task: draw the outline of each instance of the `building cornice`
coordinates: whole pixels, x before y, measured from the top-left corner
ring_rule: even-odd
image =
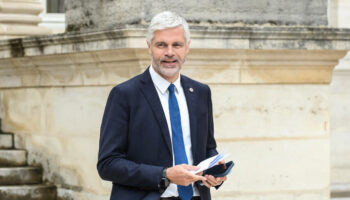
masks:
[[[350,50],[350,29],[318,28],[320,27],[266,27],[254,26],[248,27],[210,26],[191,26],[191,48],[206,49],[243,49],[247,50],[260,49],[285,50]],[[90,51],[95,51],[128,48],[146,48],[145,36],[146,32],[146,26],[139,26],[134,26],[121,27],[115,30],[91,32],[72,32],[61,34],[31,37],[16,39],[4,40],[0,41],[0,58],[5,58],[29,56],[39,56],[56,54],[75,53]]]

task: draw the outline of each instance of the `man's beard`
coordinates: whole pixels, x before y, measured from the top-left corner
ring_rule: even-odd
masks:
[[[184,62],[181,62],[179,58],[173,57],[175,58],[170,58],[177,61],[177,64],[173,66],[164,66],[163,67],[162,62],[170,59],[161,59],[157,62],[151,62],[156,66],[154,66],[160,74],[161,73],[163,76],[168,77],[172,77],[176,75],[181,69]],[[170,68],[174,70],[166,70]]]

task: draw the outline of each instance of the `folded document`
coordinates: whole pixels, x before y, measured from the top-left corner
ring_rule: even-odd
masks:
[[[227,157],[224,153],[220,153],[218,154],[200,162],[197,166],[200,167],[198,170],[192,172],[195,174],[196,174],[212,167],[216,165],[222,160],[226,157]]]

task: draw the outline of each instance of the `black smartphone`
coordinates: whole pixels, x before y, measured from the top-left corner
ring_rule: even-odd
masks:
[[[221,177],[226,176],[231,172],[232,168],[234,165],[233,161],[226,162],[228,163],[216,165],[208,169],[203,172],[203,175],[207,175],[205,174],[211,175],[215,177]]]

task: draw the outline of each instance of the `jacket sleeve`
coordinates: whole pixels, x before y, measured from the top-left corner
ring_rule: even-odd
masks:
[[[117,86],[113,88],[109,95],[102,121],[101,127],[99,149],[97,168],[102,179],[123,185],[135,187],[145,190],[146,189],[158,189],[158,185],[160,181],[163,167],[144,164],[135,162],[127,159],[128,145],[128,135],[130,119],[130,115],[127,95]]]

